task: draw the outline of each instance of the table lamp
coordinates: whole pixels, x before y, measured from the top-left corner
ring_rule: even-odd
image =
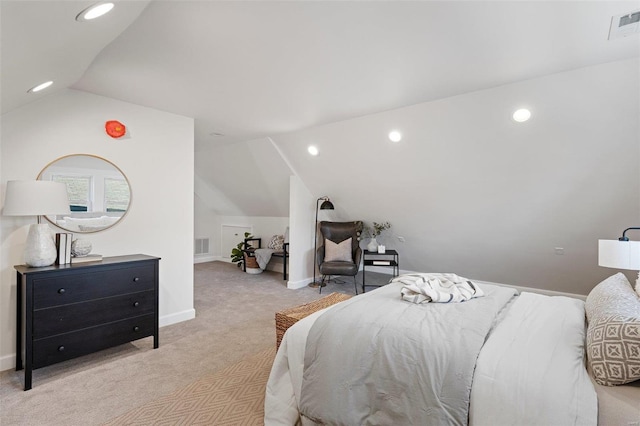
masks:
[[[7,181],[4,207],[2,212],[3,216],[37,216],[37,223],[30,225],[24,255],[25,265],[32,267],[49,266],[55,262],[57,253],[52,232],[47,224],[40,223],[42,215],[69,214],[69,203],[66,184],[57,182],[32,180],[34,181]]]
[[[634,270],[639,270],[638,279],[636,282],[636,292],[640,292],[640,241],[630,241],[626,236],[626,232],[630,230],[640,230],[640,226],[624,229],[622,236],[617,240],[599,240],[599,252],[598,262],[599,266],[619,269]]]

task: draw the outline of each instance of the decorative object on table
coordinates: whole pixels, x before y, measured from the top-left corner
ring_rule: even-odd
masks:
[[[82,257],[86,256],[91,252],[92,248],[91,242],[85,239],[78,238],[73,241],[71,247],[71,254],[75,257]]]
[[[231,259],[232,263],[236,263],[238,267],[242,266],[245,260],[244,251],[250,248],[249,244],[244,240],[253,238],[250,232],[245,232],[243,241],[237,244],[237,246],[232,249],[231,254]]]
[[[120,122],[116,120],[110,120],[105,122],[105,130],[108,135],[113,138],[119,138],[123,137],[126,133],[126,126]]]
[[[71,263],[72,249],[72,239],[73,235],[70,233],[55,233],[55,241],[57,256],[55,263],[58,265],[62,265]]]
[[[316,279],[317,257],[317,245],[318,223],[318,208],[321,210],[334,210],[334,206],[327,195],[316,199],[316,207],[314,227],[314,253],[313,276],[313,281],[307,286],[314,288],[322,287],[323,282],[317,283]],[[321,205],[319,205],[319,201],[323,201]]]
[[[7,183],[3,215],[8,216],[37,216],[37,224],[30,225],[24,256],[25,265],[32,267],[48,266],[54,263],[57,257],[57,253],[53,233],[47,224],[41,223],[41,216],[45,215],[64,214],[70,213],[66,184],[49,181],[26,181],[8,181]]]
[[[392,225],[388,222],[376,223],[378,222],[373,222],[372,226],[366,225],[364,229],[364,235],[371,238],[371,239],[367,246],[367,250],[370,252],[376,252],[378,247],[377,237],[380,236],[383,231],[390,229]]]
[[[599,240],[599,255],[598,262],[599,266],[619,269],[634,270],[638,270],[638,277],[636,281],[635,288],[636,293],[640,296],[640,241],[630,241],[626,236],[626,232],[630,230],[640,230],[640,227],[631,227],[624,230],[622,236],[617,240]]]
[[[385,245],[378,245],[377,250],[378,253],[383,254],[385,253],[386,247]]]

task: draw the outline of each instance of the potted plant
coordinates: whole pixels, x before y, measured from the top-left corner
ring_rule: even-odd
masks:
[[[253,237],[250,232],[244,232],[244,239],[233,248],[231,252],[231,259],[232,263],[236,263],[238,267],[241,267],[244,262],[244,254],[243,250],[247,250],[249,248],[249,244],[244,241]]]
[[[372,238],[367,246],[367,250],[371,252],[377,251],[378,244],[376,238],[384,231],[390,229],[392,225],[388,221],[379,223],[377,222],[373,222],[372,226],[366,225],[365,226],[363,231],[364,235]]]

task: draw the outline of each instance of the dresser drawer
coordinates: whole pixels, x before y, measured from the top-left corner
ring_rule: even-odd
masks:
[[[124,295],[111,297],[35,310],[33,318],[33,335],[36,339],[66,332],[95,326],[127,318],[153,313],[155,308],[155,292],[151,290],[142,292],[131,293]]]
[[[80,274],[53,274],[49,276],[38,277],[33,279],[33,303],[34,309],[38,309],[95,299],[148,290],[153,290],[155,286],[155,269],[153,264],[149,264],[123,268],[98,270]]]
[[[33,343],[33,368],[38,368],[114,346],[145,337],[153,335],[155,326],[155,314],[150,314],[124,320],[41,339],[35,339]]]

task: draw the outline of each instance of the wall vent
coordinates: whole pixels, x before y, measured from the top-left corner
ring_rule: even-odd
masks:
[[[640,34],[640,9],[626,14],[614,16],[612,17],[610,30],[608,39],[611,40],[627,37],[636,34]]]
[[[196,255],[209,254],[209,238],[197,238],[195,239],[194,250],[194,254]]]

